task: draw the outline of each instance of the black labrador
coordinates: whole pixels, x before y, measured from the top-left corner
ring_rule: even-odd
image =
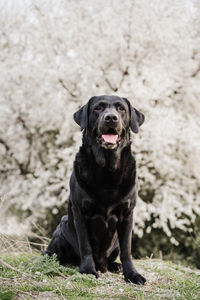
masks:
[[[51,255],[55,253],[60,263],[66,263],[79,265],[79,271],[82,273],[92,274],[98,277],[97,271],[105,272],[108,270],[112,272],[117,272],[121,270],[121,264],[114,262],[120,252],[123,271],[126,282],[131,282],[137,284],[144,284],[146,280],[137,271],[133,266],[131,252],[131,239],[132,233],[133,211],[135,205],[137,192],[136,183],[136,162],[131,152],[130,129],[135,133],[138,133],[139,126],[144,122],[144,115],[133,107],[130,103],[128,99],[115,96],[110,96],[104,95],[92,97],[87,104],[80,108],[74,115],[75,122],[80,126],[83,131],[83,137],[82,144],[76,156],[73,172],[70,181],[70,194],[68,206],[68,216],[64,216],[53,235],[47,249],[44,253]]]

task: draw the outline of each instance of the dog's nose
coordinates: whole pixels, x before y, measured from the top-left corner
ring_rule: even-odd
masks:
[[[118,122],[119,119],[117,115],[112,113],[112,114],[109,113],[105,115],[104,118],[107,124],[108,123],[113,122],[114,123]]]

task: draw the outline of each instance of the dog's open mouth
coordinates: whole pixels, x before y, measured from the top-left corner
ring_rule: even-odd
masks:
[[[97,142],[103,147],[107,149],[114,149],[120,143],[120,139],[121,139],[119,135],[116,130],[111,128],[105,133],[104,133],[97,137]]]
[[[103,134],[101,137],[104,143],[112,144],[116,144],[118,140],[119,136],[114,134]]]

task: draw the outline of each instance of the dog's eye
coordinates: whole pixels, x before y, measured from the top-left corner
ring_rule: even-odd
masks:
[[[102,109],[103,108],[99,105],[98,105],[93,109],[96,111],[101,111]]]
[[[118,108],[120,111],[124,111],[126,109],[122,106],[118,106],[120,107]]]

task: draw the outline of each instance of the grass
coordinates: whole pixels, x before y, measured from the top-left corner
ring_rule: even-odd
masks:
[[[60,266],[55,257],[50,258],[46,256],[42,257],[39,253],[11,253],[7,254],[3,253],[0,256],[0,300],[21,299],[87,299],[116,299],[120,300],[131,299],[186,299],[200,299],[200,271],[194,270],[176,265],[170,262],[153,259],[148,259],[135,261],[136,268],[147,278],[147,283],[143,286],[139,286],[125,283],[122,274],[112,274],[108,272],[104,274],[100,274],[100,278],[98,279],[91,275],[81,275],[76,268],[69,266]]]
[[[195,299],[200,299],[200,270],[195,270],[171,263],[173,262],[149,258],[141,260],[135,260],[134,263],[139,272],[147,278],[147,283],[143,286],[125,283],[122,273],[118,274],[113,274],[109,272],[104,274],[100,274],[100,278],[98,279],[91,275],[81,275],[76,267],[70,266],[60,266],[55,257],[41,256],[39,252],[34,252],[31,246],[32,242],[17,239],[2,235],[0,235],[0,300],[21,299],[53,300],[64,299],[89,299],[115,299],[120,300],[135,299],[139,300],[148,299],[186,299],[190,300]],[[41,244],[37,244],[41,249],[45,248],[49,240],[45,238],[41,238]]]

